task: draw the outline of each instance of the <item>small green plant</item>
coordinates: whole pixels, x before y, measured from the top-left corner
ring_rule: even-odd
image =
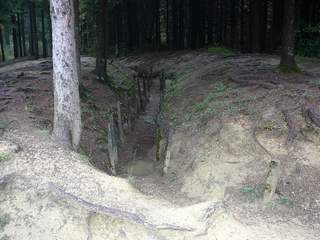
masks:
[[[275,127],[273,123],[272,122],[268,122],[264,124],[263,123],[262,128],[265,130],[272,131]]]
[[[4,215],[0,215],[0,230],[3,231],[4,227],[8,224],[10,223],[10,215],[8,214],[2,214]]]
[[[82,84],[80,84],[79,87],[79,94],[81,99],[83,100],[87,100],[91,97],[91,93],[88,88],[87,88]]]
[[[190,74],[191,73],[187,73],[183,72],[183,73],[176,74],[172,74],[171,73],[170,78],[165,78],[170,81],[168,82],[170,83],[167,88],[165,96],[167,100],[171,97],[177,95],[178,88],[180,83],[187,79]]]
[[[230,115],[228,116],[232,116],[240,112],[240,110],[237,105],[233,105],[229,104],[226,106],[225,114]]]
[[[4,129],[3,130],[7,128],[8,127],[8,123],[4,122],[5,121],[0,121],[0,129]]]
[[[128,182],[133,185],[134,185],[136,181],[136,177],[132,175],[128,175]]]
[[[312,79],[314,80],[310,80],[310,84],[317,86],[320,86],[320,79]]]
[[[0,162],[2,162],[10,160],[10,158],[9,154],[1,153],[0,154]]]
[[[207,94],[207,96],[200,102],[196,102],[196,103],[192,105],[191,112],[187,113],[185,118],[186,120],[190,120],[193,116],[200,113],[206,115],[210,116],[217,115],[218,113],[218,108],[224,106],[217,106],[213,108],[209,108],[209,104],[214,100],[219,97],[221,97],[225,95],[225,94],[230,88],[222,82],[219,82],[213,91]],[[227,110],[233,111],[236,109],[228,109]],[[216,105],[218,104],[217,102]]]
[[[294,206],[294,202],[290,197],[286,196],[282,196],[278,199],[278,203],[281,205],[287,206],[289,208],[293,208]]]
[[[290,197],[286,196],[280,196],[280,198],[268,203],[267,202],[267,206],[273,210],[275,210],[279,208],[280,206],[284,206],[290,208],[294,208],[294,202]]]
[[[1,237],[0,240],[10,240],[10,237],[7,235],[5,235]]]
[[[171,172],[169,176],[169,181],[171,182],[175,182],[177,179],[177,173],[175,172]]]
[[[100,114],[102,118],[107,119],[110,117],[110,113],[107,111],[101,111]]]
[[[260,188],[249,186],[245,186],[242,188],[242,192],[247,196],[250,201],[253,201],[257,199],[257,198],[261,198],[263,193],[263,190]]]
[[[228,48],[221,46],[211,46],[213,47],[209,47],[208,50],[209,53],[216,54],[220,55],[229,56],[234,54],[234,51]]]
[[[283,74],[288,74],[301,73],[301,69],[299,68],[297,64],[296,63],[293,67],[292,65],[292,68],[288,68],[287,66],[283,65],[280,64],[277,68],[276,71]]]

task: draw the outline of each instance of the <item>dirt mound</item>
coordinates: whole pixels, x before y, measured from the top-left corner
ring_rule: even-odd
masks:
[[[235,206],[243,204],[246,211],[254,212],[247,208],[255,208],[257,214],[297,218],[305,224],[318,226],[320,209],[319,194],[319,161],[320,157],[319,144],[318,103],[319,89],[318,85],[320,65],[304,59],[301,63],[303,73],[295,75],[280,75],[276,70],[279,60],[273,56],[251,55],[246,56],[242,55],[229,57],[213,55],[203,52],[175,54],[160,60],[156,66],[165,74],[167,89],[165,99],[162,105],[162,117],[170,126],[170,132],[168,150],[171,156],[168,177],[173,177],[176,184],[182,186],[181,190],[190,197],[204,200],[209,199],[224,200]],[[275,198],[266,209],[262,201],[270,171],[270,165],[273,161],[279,164],[279,182],[275,191]]]
[[[127,57],[114,62],[111,68],[112,76],[121,79],[124,84],[131,69],[153,67],[160,77],[166,79],[166,90],[157,124],[166,132],[167,152],[165,163],[152,162],[156,150],[153,144],[156,139],[150,132],[154,133],[154,114],[147,113],[137,120],[142,138],[128,135],[128,151],[132,152],[137,142],[144,142],[148,149],[137,149],[137,162],[124,161],[137,172],[124,179],[113,177],[96,168],[105,169],[106,165],[105,140],[107,123],[105,118],[109,110],[108,102],[115,106],[117,97],[111,89],[95,82],[92,73],[94,60],[84,58],[84,95],[83,106],[84,132],[82,146],[91,158],[74,153],[57,145],[52,141],[49,133],[52,111],[52,91],[50,81],[50,62],[41,60],[28,62],[0,69],[0,82],[4,87],[5,99],[1,99],[0,184],[0,239],[109,239],[178,240],[182,239],[221,240],[237,239],[241,240],[272,239],[290,240],[301,239],[316,240],[320,234],[319,155],[319,132],[317,121],[319,65],[305,60],[301,63],[303,74],[293,76],[279,75],[275,70],[278,60],[269,56],[218,56],[203,52],[181,52]],[[280,174],[274,200],[266,205],[262,200],[272,161],[279,163]],[[161,175],[161,163],[166,166],[166,175]],[[149,166],[143,165],[148,160]]]

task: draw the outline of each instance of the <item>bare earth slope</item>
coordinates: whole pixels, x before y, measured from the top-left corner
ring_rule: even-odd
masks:
[[[51,118],[50,105],[52,95],[49,88],[45,91],[33,92],[25,89],[32,86],[25,86],[21,94],[17,94],[21,76],[21,67],[30,68],[30,62],[16,64],[0,70],[2,84],[7,87],[1,96],[1,120],[3,133],[0,144],[0,239],[130,239],[174,239],[232,240],[281,239],[319,239],[319,172],[318,137],[317,126],[303,112],[317,100],[319,93],[317,82],[320,67],[318,63],[306,63],[303,67],[307,73],[292,77],[282,76],[273,72],[278,60],[267,56],[239,56],[227,58],[199,52],[167,54],[162,57],[139,56],[119,60],[121,65],[131,66],[152,63],[167,75],[167,94],[161,108],[163,119],[170,125],[169,150],[171,154],[168,174],[162,178],[166,184],[175,185],[177,190],[198,202],[182,207],[151,194],[146,195],[134,188],[128,180],[110,176],[91,165],[88,158],[57,146],[51,139],[48,130],[43,128],[43,120]],[[267,175],[269,161],[274,157],[281,160],[281,178],[276,200],[266,207],[261,200],[260,191]],[[26,98],[32,96],[36,106],[42,106],[42,113],[38,115],[28,109]],[[285,111],[289,111],[297,133],[287,142],[290,125]],[[37,76],[33,81],[39,81],[37,88],[50,86],[50,69],[43,79],[43,86]],[[112,98],[112,91],[98,94],[94,92],[92,97],[103,96],[105,101]],[[141,188],[150,186],[148,177],[138,179]],[[49,100],[36,102],[35,98],[40,92]],[[42,128],[34,124],[40,120]],[[5,79],[5,74],[11,75],[11,79]],[[33,62],[37,67],[42,61]],[[149,189],[139,189],[147,193]],[[93,132],[87,131],[88,137]]]

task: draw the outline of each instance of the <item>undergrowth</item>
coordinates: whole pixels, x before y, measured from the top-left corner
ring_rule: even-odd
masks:
[[[208,48],[208,52],[212,54],[214,54],[228,56],[235,54],[235,52],[231,49],[221,46],[212,46]]]
[[[191,109],[186,115],[184,120],[188,121],[195,117],[204,118],[214,117],[221,116],[232,116],[237,114],[244,109],[247,109],[247,102],[239,100],[237,101],[231,102],[225,99],[224,98],[230,93],[236,90],[222,82],[219,82],[214,89],[214,90],[207,94],[207,95],[202,101],[194,103],[191,107]]]
[[[4,153],[0,153],[0,162],[2,162],[10,160],[10,156],[9,155]]]
[[[0,215],[0,231],[3,231],[5,226],[10,223],[10,215],[8,214],[2,214],[4,215]]]

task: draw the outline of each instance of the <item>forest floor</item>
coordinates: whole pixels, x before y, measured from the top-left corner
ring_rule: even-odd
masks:
[[[260,55],[216,55],[203,51],[150,54],[121,58],[112,62],[108,69],[113,78],[134,75],[136,67],[145,68],[151,66],[165,77],[167,87],[164,99],[160,103],[159,76],[154,77],[147,110],[137,118],[133,125],[133,130],[125,129],[126,138],[119,151],[119,171],[121,179],[106,176],[108,169],[106,133],[108,113],[117,105],[118,95],[103,84],[96,81],[93,72],[95,59],[87,57],[82,58],[82,101],[83,135],[81,141],[82,154],[90,157],[75,156],[51,142],[49,132],[52,127],[53,105],[51,59],[43,59],[19,62],[0,67],[0,129],[2,133],[0,148],[0,162],[3,166],[0,173],[0,239],[22,239],[21,236],[29,234],[29,239],[220,239],[252,240],[257,239],[318,239],[320,235],[320,147],[320,110],[320,61],[302,58],[297,61],[303,72],[292,75],[279,74],[276,69],[280,59],[274,56]],[[125,222],[130,214],[121,222],[101,215],[101,206],[110,200],[116,192],[123,194],[122,202],[131,202],[120,209],[127,209],[136,205],[135,213],[144,217],[143,224],[134,217],[133,224]],[[159,212],[168,213],[167,221],[173,224],[196,227],[203,226],[191,217],[194,213],[187,206],[198,209],[194,204],[212,202],[222,205],[213,212],[211,207],[200,209],[207,212],[205,226],[201,233],[195,235],[183,230],[174,230],[174,226],[163,228],[146,227],[146,222],[161,226],[163,217]],[[157,140],[156,135],[159,118],[164,122],[168,132],[170,158],[167,174],[163,174],[163,164],[155,161]],[[263,200],[264,185],[268,176],[270,162],[274,160],[280,165],[279,183],[273,200],[266,205]],[[49,182],[59,194],[48,197],[44,186]],[[62,205],[58,200],[62,195],[75,196]],[[87,211],[74,205],[82,206],[84,202],[94,208]],[[86,166],[79,165],[77,159],[90,163]],[[41,224],[49,224],[53,229],[42,229]],[[39,209],[33,212],[24,210],[32,207]],[[178,209],[173,212],[167,211],[168,205],[170,209]],[[53,164],[45,165],[46,159]],[[19,191],[28,193],[24,197]],[[31,225],[29,229],[20,225]]]

